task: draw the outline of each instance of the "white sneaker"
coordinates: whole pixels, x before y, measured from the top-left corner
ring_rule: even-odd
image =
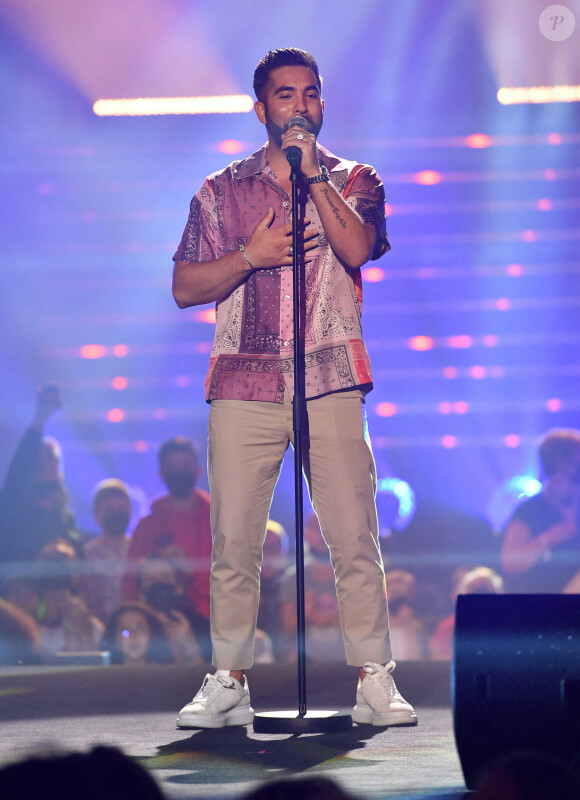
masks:
[[[207,674],[201,688],[192,701],[182,708],[177,719],[177,727],[184,728],[220,728],[225,726],[244,725],[252,723],[254,716],[254,711],[251,706],[248,685],[245,676],[243,685],[233,677],[229,676]]]
[[[385,666],[370,662],[363,664],[367,676],[363,679],[359,679],[356,697],[356,704],[352,711],[352,718],[354,722],[361,724],[370,724],[376,726],[417,725],[417,716],[412,706],[399,694],[392,676],[395,665],[395,661],[391,661]]]

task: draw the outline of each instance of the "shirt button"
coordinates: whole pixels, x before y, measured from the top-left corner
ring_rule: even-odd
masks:
[[[288,293],[287,295],[286,293],[285,298],[287,300],[291,299],[291,297]]]
[[[289,345],[289,341],[284,341],[284,346],[288,347]]]
[[[288,201],[284,201],[283,203],[283,207],[288,207],[289,204]]]

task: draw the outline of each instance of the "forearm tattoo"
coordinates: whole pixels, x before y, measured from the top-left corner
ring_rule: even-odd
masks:
[[[326,187],[321,191],[332,210],[337,220],[342,227],[346,229],[347,225],[346,221],[341,217],[339,208],[335,204],[332,199]]]

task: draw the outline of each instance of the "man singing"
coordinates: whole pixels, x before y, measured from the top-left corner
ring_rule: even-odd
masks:
[[[285,151],[290,147],[300,150],[299,181],[299,256],[304,268],[305,304],[304,336],[307,433],[304,437],[304,470],[313,507],[332,556],[347,664],[359,667],[360,675],[352,717],[355,722],[380,726],[416,724],[414,708],[400,696],[394,683],[383,566],[379,548],[375,498],[376,472],[366,424],[365,396],[372,388],[371,366],[361,333],[361,265],[388,252],[382,183],[374,168],[337,158],[317,143],[324,111],[318,67],[311,55],[294,47],[270,51],[254,70],[255,111],[269,138],[259,151],[208,177],[192,201],[187,225],[174,259],[173,294],[180,309],[216,301],[217,325],[206,383],[206,399],[210,403],[208,452],[213,548],[211,580],[211,633],[215,674],[207,675],[198,694],[181,710],[176,724],[185,728],[211,728],[252,723],[253,714],[245,671],[252,666],[263,546],[269,510],[285,452],[293,439],[293,347],[292,214],[290,168]]]

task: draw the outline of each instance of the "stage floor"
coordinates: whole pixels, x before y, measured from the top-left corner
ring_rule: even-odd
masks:
[[[168,798],[238,798],[267,779],[295,776],[325,775],[339,782],[344,789],[359,798],[462,798],[465,788],[454,739],[450,705],[449,664],[442,662],[408,662],[398,664],[396,673],[398,689],[415,705],[419,718],[419,726],[384,729],[355,725],[348,731],[333,734],[283,735],[255,734],[251,726],[210,731],[175,729],[176,711],[197,691],[207,668],[186,666],[112,667],[11,668],[0,670],[0,764],[54,749],[86,750],[97,744],[116,745],[153,773]],[[338,664],[327,664],[307,669],[307,696],[309,709],[350,710],[354,697],[357,670]],[[252,703],[257,712],[284,709],[296,710],[296,667],[292,665],[256,666],[249,675]]]

